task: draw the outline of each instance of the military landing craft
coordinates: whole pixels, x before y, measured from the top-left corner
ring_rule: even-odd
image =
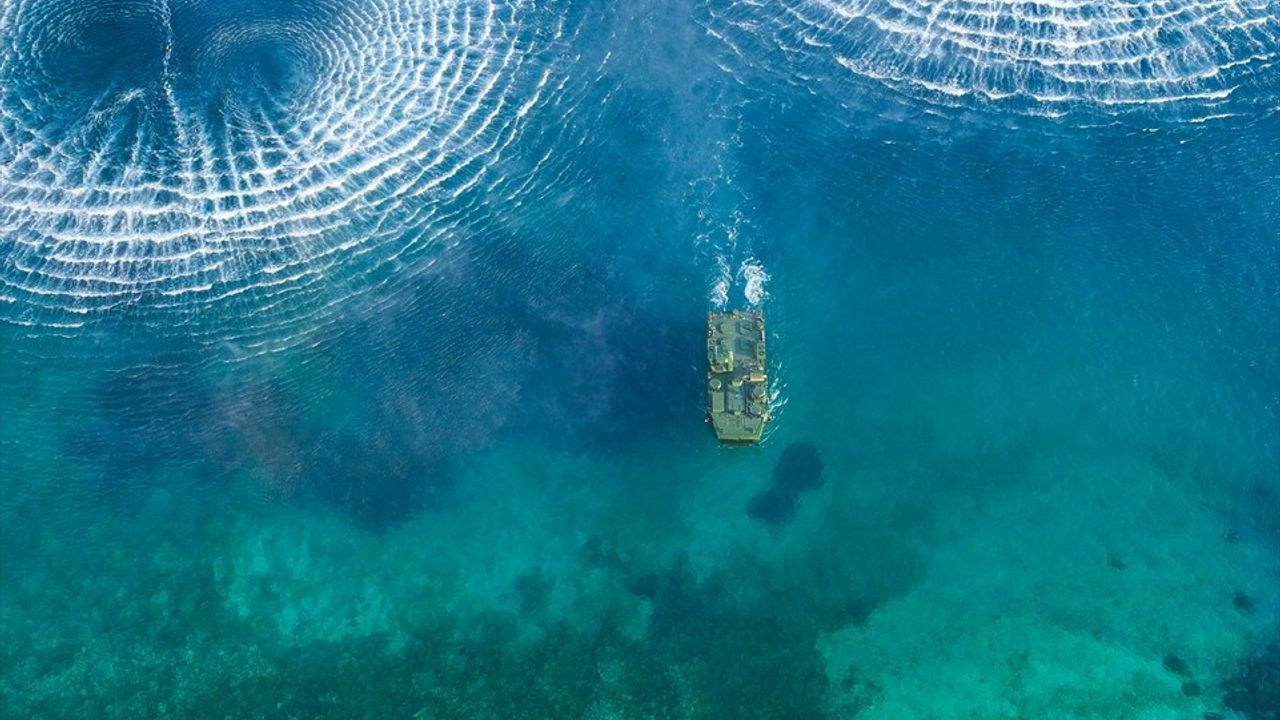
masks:
[[[735,311],[726,313],[708,312],[707,348],[709,367],[708,374],[709,416],[718,438],[725,443],[758,443],[770,416],[769,396],[767,384],[765,332],[763,314],[759,311]]]

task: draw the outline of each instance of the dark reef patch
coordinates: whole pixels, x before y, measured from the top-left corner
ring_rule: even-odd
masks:
[[[295,408],[286,398],[272,400],[286,420],[267,408],[261,420],[241,423],[234,444],[266,478],[276,496],[318,499],[342,510],[364,529],[379,532],[446,503],[453,478],[449,468],[457,456],[483,451],[501,439],[522,438],[570,452],[619,453],[631,444],[699,421],[700,381],[697,370],[702,331],[696,319],[672,320],[635,293],[604,264],[566,263],[532,252],[513,238],[498,238],[461,249],[432,272],[412,279],[376,306],[342,319],[306,354],[307,385],[331,388],[317,409]],[[280,436],[265,444],[255,439],[265,427]]]
[[[1236,675],[1224,682],[1224,704],[1250,720],[1280,720],[1280,641],[1273,641],[1264,649],[1244,664]]]
[[[533,366],[526,383],[530,415],[526,427],[535,428],[542,443],[576,451],[617,452],[637,438],[650,437],[702,417],[694,403],[701,401],[701,381],[696,369],[701,355],[702,329],[697,318],[669,319],[626,290],[623,282],[598,268],[581,268],[563,280],[562,296],[528,298],[521,312],[532,336],[537,338]]]
[[[822,487],[824,465],[816,445],[808,442],[798,442],[790,445],[784,450],[775,465],[770,483],[748,502],[747,512],[753,519],[774,526],[780,525],[790,520],[798,509],[801,495],[805,493]]]
[[[536,613],[545,607],[554,587],[554,580],[547,577],[537,570],[531,569],[518,576],[513,583],[513,596],[519,609],[522,614]]]
[[[413,430],[432,452],[445,455],[484,449],[499,436],[528,438],[543,445],[573,452],[615,453],[648,438],[693,427],[701,419],[701,381],[698,371],[703,333],[698,314],[674,317],[654,299],[635,291],[608,261],[588,262],[538,253],[533,239],[499,238],[465,247],[368,314],[353,318],[335,329],[337,349],[317,350],[317,365],[335,356],[344,359],[325,374],[343,373],[365,398],[375,398],[376,412]]]
[[[184,463],[207,485],[254,482],[262,494],[278,502],[319,501],[335,507],[363,528],[379,533],[424,511],[439,509],[447,499],[454,458],[487,449],[501,439],[526,439],[557,450],[613,455],[664,434],[692,435],[702,416],[699,372],[702,331],[697,314],[674,316],[660,301],[635,291],[608,261],[584,263],[541,254],[519,238],[495,237],[460,248],[431,271],[406,279],[379,302],[342,316],[287,362],[251,361],[235,381],[216,375],[193,348],[133,369],[103,373],[94,390],[92,411],[69,419],[64,442],[70,454],[93,465],[105,491],[116,496],[133,487],[142,498],[165,465]]]
[[[453,478],[444,461],[434,462],[399,442],[387,432],[368,435],[345,433],[322,433],[311,444],[304,475],[309,493],[342,511],[361,527],[372,532],[381,532],[404,522],[422,511],[439,508]]]
[[[1187,662],[1175,653],[1170,652],[1165,655],[1162,660],[1163,667],[1171,673],[1183,678],[1187,678],[1191,677],[1191,671]]]
[[[678,669],[703,703],[719,717],[746,718],[822,718],[822,700],[826,685],[825,670],[815,647],[819,628],[806,611],[810,609],[789,592],[777,593],[751,583],[748,576],[724,573],[702,580],[696,579],[686,562],[679,562],[667,570],[643,574],[629,583],[630,590],[654,604],[649,637],[637,654],[655,656],[661,665]]]

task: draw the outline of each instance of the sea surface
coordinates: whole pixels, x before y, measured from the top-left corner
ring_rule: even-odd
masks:
[[[1273,0],[0,0],[0,716],[7,718],[721,718],[1274,720],[1280,716],[1280,8]],[[705,421],[705,312],[761,308],[767,319],[774,420],[759,447],[721,448]]]

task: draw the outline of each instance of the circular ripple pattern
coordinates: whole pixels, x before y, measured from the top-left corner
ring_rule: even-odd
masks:
[[[380,268],[397,267],[451,236],[482,204],[517,203],[540,188],[538,178],[555,174],[556,160],[547,148],[525,152],[507,173],[501,164],[522,142],[526,116],[544,112],[541,134],[565,133],[574,107],[564,67],[574,29],[563,13],[519,0],[316,0],[124,0],[108,3],[79,0],[10,0],[0,10],[0,321],[42,329],[83,327],[119,309],[179,309],[184,323],[217,315],[233,318],[249,346],[293,332],[297,314],[332,306]]]
[[[756,65],[772,57],[791,81],[811,89],[833,76],[887,89],[899,98],[935,112],[947,108],[1008,110],[1021,115],[1054,118],[1080,115],[1103,121],[1126,116],[1153,116],[1193,122],[1276,111],[1280,68],[1280,7],[1272,0],[786,0],[774,4],[749,0],[727,0],[708,10],[707,31],[725,43],[730,64]]]

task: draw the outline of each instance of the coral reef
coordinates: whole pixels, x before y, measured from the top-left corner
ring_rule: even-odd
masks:
[[[1238,673],[1226,679],[1223,684],[1225,705],[1250,720],[1280,720],[1280,640],[1272,642],[1255,655],[1244,662]]]

